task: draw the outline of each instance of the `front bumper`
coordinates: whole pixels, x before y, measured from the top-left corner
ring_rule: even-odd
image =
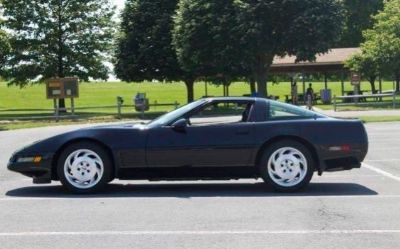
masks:
[[[29,177],[33,177],[33,183],[50,183],[52,178],[52,162],[53,154],[47,154],[39,155],[43,158],[39,163],[29,162],[18,162],[18,158],[31,156],[33,155],[14,154],[9,161],[7,167],[9,171],[17,172]]]

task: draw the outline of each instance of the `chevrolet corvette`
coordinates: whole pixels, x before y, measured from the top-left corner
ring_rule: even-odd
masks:
[[[75,193],[92,193],[101,190],[113,179],[158,181],[165,180],[224,180],[248,178],[261,178],[278,191],[289,192],[300,190],[306,187],[315,173],[329,172],[359,168],[367,153],[368,147],[368,138],[363,123],[358,120],[344,120],[333,118],[295,106],[261,98],[233,97],[205,98],[188,104],[147,123],[111,125],[80,129],[36,142],[15,152],[9,160],[8,169],[33,178],[33,183],[49,183],[53,181],[60,181],[64,187]]]

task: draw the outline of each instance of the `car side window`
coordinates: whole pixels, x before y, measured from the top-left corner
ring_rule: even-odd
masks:
[[[247,122],[249,118],[253,103],[246,103],[224,102],[215,102],[207,105],[192,115],[188,119],[190,126],[202,126],[222,124],[226,124],[242,122]]]
[[[267,120],[282,120],[299,119],[310,118],[314,117],[314,113],[305,109],[295,106],[278,102],[274,101],[270,101],[268,115]]]

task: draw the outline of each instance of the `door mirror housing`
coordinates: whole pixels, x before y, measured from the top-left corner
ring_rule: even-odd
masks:
[[[187,124],[188,124],[186,119],[180,119],[178,120],[172,124],[172,128],[174,131],[181,132],[185,132],[186,130]]]

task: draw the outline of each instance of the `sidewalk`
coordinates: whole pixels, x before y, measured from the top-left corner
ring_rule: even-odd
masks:
[[[371,117],[400,117],[400,110],[376,110],[356,111],[338,111],[336,112],[332,110],[323,110],[316,108],[315,107],[315,111],[332,117],[350,118],[353,117],[355,118],[360,117],[370,116]]]

